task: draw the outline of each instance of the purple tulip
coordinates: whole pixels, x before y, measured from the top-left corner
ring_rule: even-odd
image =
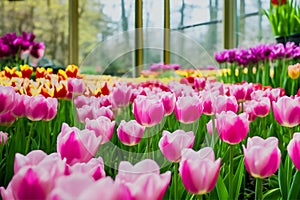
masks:
[[[101,116],[97,118],[92,120],[86,119],[86,123],[85,127],[86,129],[94,131],[97,137],[101,136],[102,137],[101,144],[103,144],[109,141],[114,133],[115,121],[112,121],[108,118],[104,116]]]
[[[0,114],[3,113],[5,113],[12,110],[14,108],[15,102],[15,92],[13,87],[9,86],[0,86]]]
[[[135,120],[131,120],[128,122],[121,120],[120,124],[117,129],[117,133],[119,138],[122,143],[126,145],[131,146],[138,144],[141,140],[144,134],[145,128],[145,127],[141,125]]]
[[[139,95],[139,97],[138,95],[134,101],[133,110],[133,111],[136,121],[142,125],[147,127],[151,127],[157,124],[161,121],[164,116],[165,112],[163,104],[161,101],[153,96],[149,97],[150,96],[143,96]]]
[[[279,99],[277,102],[273,102],[272,106],[274,114],[274,117],[278,123],[282,126],[289,127],[294,127],[300,124],[300,97],[293,98],[286,96],[280,98]]]
[[[192,148],[192,147],[194,143],[195,136],[193,132],[192,131],[186,132],[182,130],[176,130],[175,132],[171,133],[165,130],[162,132],[162,136],[158,144],[161,151],[166,158],[167,159],[172,162],[180,162],[181,156],[181,151],[185,148]]]
[[[102,138],[96,136],[94,131],[88,130],[87,129],[83,130],[79,130],[78,128],[74,127],[69,127],[67,123],[63,123],[61,131],[58,136],[57,139],[57,152],[58,152],[62,159],[66,158],[66,163],[72,165],[78,162],[87,162],[94,156],[97,151],[99,146],[101,143]]]
[[[197,96],[181,96],[183,97],[179,97],[175,105],[174,111],[176,118],[179,122],[187,124],[192,123],[199,119],[203,111],[202,99]]]
[[[179,168],[179,172],[183,183],[185,187],[190,193],[195,194],[205,194],[211,191],[214,187],[217,181],[218,176],[220,169],[221,158],[215,159],[215,157],[213,149],[209,147],[205,147],[196,152],[192,149],[186,149],[182,151],[182,158],[180,162]]]
[[[290,157],[294,164],[298,171],[299,169],[300,171],[300,133],[298,132],[297,132],[293,134],[293,138],[290,141],[287,147],[287,150]]]
[[[247,135],[249,130],[249,126],[250,122],[249,123],[248,117],[246,113],[242,113],[238,115],[235,113],[231,111],[226,111],[228,112],[223,112],[217,115],[216,116],[216,128],[218,132],[218,134],[221,140],[227,143],[232,144],[236,144],[242,141]]]
[[[45,48],[45,46],[43,42],[39,42],[41,43],[33,43],[31,48],[30,53],[34,58],[39,59],[44,56]]]
[[[244,161],[246,169],[251,175],[252,176],[256,178],[264,178],[268,177],[272,175],[276,172],[279,167],[280,163],[281,155],[280,151],[278,147],[278,139],[274,137],[270,137],[266,139],[265,140],[257,136],[255,136],[251,138],[248,138],[247,143],[247,149],[243,144],[244,157]]]

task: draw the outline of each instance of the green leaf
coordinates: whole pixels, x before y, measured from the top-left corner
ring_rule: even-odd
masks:
[[[239,163],[238,167],[234,176],[233,185],[234,183],[235,192],[234,199],[238,199],[240,193],[240,189],[242,184],[242,182],[244,171],[244,166],[243,157],[241,157]]]
[[[269,200],[278,199],[281,197],[280,188],[276,188],[271,190],[270,190],[263,195],[263,199],[265,200]]]
[[[223,180],[221,176],[219,175],[216,185],[216,187],[219,199],[228,199],[228,192]]]
[[[292,186],[291,184],[291,189],[289,190],[288,197],[289,200],[295,199],[299,199],[300,197],[299,182],[300,184],[300,172],[298,169],[293,178]]]

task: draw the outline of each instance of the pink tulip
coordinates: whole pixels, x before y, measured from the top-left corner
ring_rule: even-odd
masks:
[[[256,178],[264,178],[268,177],[272,175],[276,172],[279,167],[280,163],[281,155],[280,151],[278,147],[278,139],[274,137],[270,137],[266,139],[265,140],[257,136],[255,136],[251,138],[248,138],[247,143],[247,149],[243,144],[244,157],[244,161],[246,169],[251,175],[252,176]]]
[[[87,129],[83,130],[79,130],[78,128],[74,127],[69,127],[67,123],[63,123],[61,131],[58,136],[57,139],[57,152],[58,152],[62,159],[66,158],[66,163],[72,165],[78,162],[87,162],[94,156],[97,151],[99,146],[101,143],[102,138],[96,136],[94,131],[88,130]]]
[[[115,121],[112,121],[108,118],[104,116],[101,116],[97,118],[92,120],[86,119],[86,123],[85,127],[86,129],[94,131],[97,137],[102,136],[102,139],[101,144],[103,144],[109,141],[114,133]]]
[[[15,104],[15,92],[13,87],[9,86],[1,86],[0,84],[0,114],[5,113],[12,110]]]
[[[86,119],[90,119],[90,120],[94,119],[93,112],[93,107],[89,105],[83,105],[83,106],[76,109],[77,111],[77,117],[79,121],[79,122],[84,123],[85,123]]]
[[[28,100],[25,100],[31,98],[27,95],[21,95],[18,93],[16,93],[15,96],[16,97],[15,102],[15,106],[13,110],[12,109],[12,114],[17,117],[21,117],[25,115],[25,112],[26,102],[28,102]]]
[[[192,123],[199,119],[202,113],[203,109],[202,103],[202,99],[196,96],[181,96],[183,97],[179,97],[175,105],[174,113],[175,113],[176,118],[179,122],[187,124]]]
[[[89,105],[84,105],[83,107],[79,108],[77,108],[77,116],[79,121],[83,123],[85,123],[86,119],[90,119],[91,120],[96,119],[101,116],[104,116],[112,120],[113,120],[114,116],[112,109],[111,111],[111,106],[105,107],[103,106],[99,107],[93,104]]]
[[[274,114],[274,117],[278,123],[282,126],[289,127],[294,127],[300,124],[300,97],[293,98],[286,96],[279,98],[277,102],[273,102],[272,106]]]
[[[113,200],[128,200],[133,199],[130,192],[129,188],[123,183],[118,182],[116,181],[114,182],[111,177],[105,177],[96,182],[81,193],[78,197],[78,199],[83,199],[96,200],[100,198],[102,199]]]
[[[19,153],[16,153],[14,163],[14,173],[16,174],[22,167],[29,166],[35,166],[39,164],[47,155],[46,153],[40,150],[34,150],[30,152],[25,156]]]
[[[15,116],[9,111],[5,113],[1,113],[0,116],[0,125],[3,126],[11,126],[16,120]]]
[[[287,150],[289,155],[295,166],[299,171],[300,169],[300,133],[298,132],[293,134],[293,138],[290,141],[287,147]]]
[[[96,158],[93,158],[89,161],[86,163],[76,163],[73,165],[68,169],[70,173],[70,174],[77,173],[82,173],[89,176],[94,178],[94,180],[98,180],[106,176],[104,169],[104,163],[102,158],[100,157]]]
[[[236,98],[233,96],[218,95],[214,100],[213,105],[215,111],[213,112],[216,113],[221,113],[223,111],[231,111],[235,113],[237,112],[238,108],[238,104]]]
[[[163,154],[169,161],[174,162],[179,162],[181,158],[181,151],[185,148],[192,148],[192,147],[194,143],[195,136],[193,132],[192,131],[186,132],[182,130],[176,130],[175,132],[171,133],[165,130],[162,132],[162,136],[158,144],[160,149]]]
[[[214,187],[217,181],[218,176],[220,169],[221,158],[215,159],[215,157],[213,149],[209,147],[206,147],[201,149],[197,152],[191,149],[186,149],[182,151],[182,158],[180,162],[179,168],[179,172],[183,183],[185,187],[190,193],[197,194],[202,195],[200,194],[205,194],[211,191]]]
[[[56,116],[57,112],[57,110],[58,102],[56,98],[45,98],[44,96],[40,95],[36,96],[31,96],[30,98],[26,98],[25,101],[26,108],[25,109],[25,116],[29,119],[33,121],[45,120],[47,121],[51,120]]]
[[[247,113],[248,117],[248,119],[250,122],[255,121],[255,120],[257,117],[255,113],[254,112],[254,102],[256,102],[255,100],[252,100],[244,102],[243,108],[245,113]]]
[[[174,93],[168,92],[162,92],[160,93],[161,97],[160,97],[163,103],[163,104],[165,111],[165,115],[167,116],[172,114],[175,106],[176,98]]]
[[[48,171],[42,168],[34,167],[25,167],[21,169],[13,176],[13,177],[8,186],[6,190],[2,187],[0,189],[2,197],[4,200],[19,199],[46,199],[47,195],[51,190],[54,184],[54,180],[49,178],[48,173]]]
[[[5,145],[8,137],[8,133],[0,131],[0,145],[3,145],[1,144]]]
[[[62,176],[58,178],[55,182],[55,186],[49,195],[49,199],[55,200],[72,199],[76,199],[85,191],[92,186],[95,182],[93,178],[82,173],[73,173],[73,174],[66,176]]]
[[[126,145],[131,146],[138,144],[141,140],[144,134],[145,128],[145,127],[141,125],[135,120],[131,120],[128,122],[121,120],[120,124],[117,129],[117,133],[119,138],[122,143]]]
[[[264,97],[262,98],[258,101],[252,100],[249,102],[253,103],[253,111],[254,115],[258,116],[259,117],[264,117],[269,114],[270,110],[270,100],[268,98]]]
[[[128,161],[123,161],[120,163],[118,173],[116,177],[116,181],[125,184],[129,188],[132,195],[134,199],[140,200],[147,199],[145,200],[156,199],[162,199],[170,181],[171,175],[170,171],[165,172],[164,174],[160,174],[160,169],[156,162],[150,159],[146,159],[137,163],[133,167]]]
[[[118,173],[116,179],[118,179],[127,182],[132,182],[138,178],[140,176],[144,174],[159,174],[160,172],[160,168],[158,164],[153,160],[149,159],[145,159],[133,165],[129,162],[125,161],[121,161],[118,169]]]
[[[242,113],[238,115],[235,113],[231,111],[226,111],[228,112],[223,112],[217,115],[216,118],[216,128],[218,132],[218,134],[221,140],[227,143],[232,144],[236,144],[240,142],[247,136],[249,129],[249,124],[248,117],[246,113]]]
[[[158,99],[153,96],[149,97],[150,96],[143,96],[139,95],[139,97],[138,95],[134,101],[133,110],[133,111],[136,121],[142,125],[147,127],[151,127],[157,124],[161,121],[164,116],[165,113],[163,103]]]
[[[84,93],[86,88],[83,79],[73,78],[68,78],[68,91],[73,94],[78,95],[80,95]]]
[[[212,99],[214,98],[214,94],[210,93],[212,92],[206,91],[201,91],[199,96],[202,97],[203,101],[203,114],[208,115],[212,115],[214,114],[213,105],[213,101]]]
[[[120,107],[129,105],[131,96],[132,94],[132,87],[127,85],[127,83],[125,82],[117,82],[115,86],[112,91],[111,96],[112,103],[114,107]]]
[[[247,88],[246,89],[245,85],[237,84],[232,84],[232,86],[231,84],[229,88],[230,90],[230,94],[235,97],[238,103],[243,102],[246,100]]]

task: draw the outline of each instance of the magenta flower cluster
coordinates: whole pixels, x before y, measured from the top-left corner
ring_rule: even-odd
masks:
[[[276,60],[284,58],[293,59],[295,59],[300,58],[300,46],[296,45],[295,43],[289,42],[285,45],[280,43],[278,44],[262,44],[249,48],[240,48],[225,50],[215,53],[215,60],[219,63],[236,63],[239,65],[243,66],[247,66],[251,64],[255,64],[265,60]]]
[[[36,36],[32,33],[22,32],[22,35],[18,36],[15,32],[11,33],[8,33],[0,37],[0,60],[3,59],[8,59],[15,60],[16,58],[25,61],[30,56],[34,58],[34,59],[38,59],[44,56],[45,48],[45,46],[43,42],[36,42],[35,39]]]

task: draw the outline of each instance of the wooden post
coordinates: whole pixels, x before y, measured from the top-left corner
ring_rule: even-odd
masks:
[[[236,38],[236,0],[224,0],[223,13],[223,47],[224,49],[228,49],[235,48],[237,43]]]
[[[142,0],[135,0],[135,42],[135,77],[139,77],[143,68],[143,29],[142,31],[143,23],[143,11]]]
[[[79,41],[78,32],[78,0],[69,0],[69,53],[68,64],[73,64],[78,65],[78,55],[79,57],[78,48],[78,39]]]
[[[163,60],[165,64],[169,64],[170,62],[170,0],[164,0],[164,47],[163,56]]]

